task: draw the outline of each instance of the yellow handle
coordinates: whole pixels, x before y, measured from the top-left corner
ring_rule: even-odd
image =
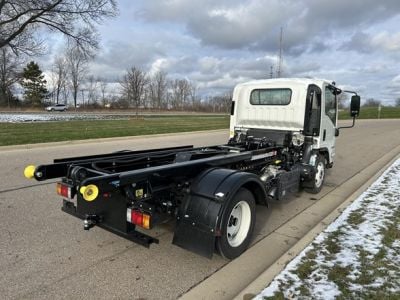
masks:
[[[99,190],[97,186],[92,184],[91,185],[79,187],[81,188],[79,190],[83,197],[85,201],[92,201],[96,199],[99,193]]]
[[[24,176],[29,179],[30,179],[34,178],[34,175],[36,167],[33,165],[28,165],[24,170]]]

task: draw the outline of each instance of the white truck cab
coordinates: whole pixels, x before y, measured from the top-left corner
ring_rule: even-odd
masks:
[[[327,167],[332,166],[335,158],[335,138],[338,134],[337,126],[338,112],[337,95],[343,92],[329,81],[320,79],[296,78],[281,78],[277,79],[258,80],[240,84],[235,87],[233,94],[230,127],[230,137],[234,136],[236,130],[249,130],[254,133],[268,130],[271,134],[281,132],[292,132],[293,136],[299,139],[298,144],[307,136],[312,138],[312,146],[313,150],[317,149],[325,155],[327,160]]]

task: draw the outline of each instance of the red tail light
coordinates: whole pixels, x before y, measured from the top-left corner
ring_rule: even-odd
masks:
[[[58,183],[57,184],[57,194],[64,197],[71,199],[73,198],[74,194],[74,190],[72,186],[65,184],[61,182],[60,182]]]
[[[151,215],[149,214],[147,214],[138,210],[134,210],[130,208],[128,208],[127,211],[127,221],[133,224],[137,225],[146,229],[150,229],[151,227]]]

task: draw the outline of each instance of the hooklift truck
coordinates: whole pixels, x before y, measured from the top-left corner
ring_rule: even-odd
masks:
[[[267,205],[269,201],[282,200],[302,188],[311,193],[318,193],[322,188],[325,176],[325,169],[333,166],[335,155],[335,137],[339,135],[337,124],[337,96],[343,92],[353,93],[349,112],[353,118],[352,128],[360,108],[360,98],[355,92],[343,91],[328,81],[311,79],[271,79],[254,81],[237,85],[234,90],[231,109],[230,138],[227,144],[203,147],[186,146],[136,151],[124,151],[107,154],[58,159],[54,159],[54,164],[25,167],[24,176],[41,181],[56,178],[62,178],[57,184],[57,193],[64,198],[62,211],[82,219],[85,231],[97,226],[147,247],[159,240],[146,234],[144,229],[150,229],[171,219],[175,220],[173,244],[207,257],[211,258],[215,250],[228,259],[232,259],[243,253],[249,245],[254,227],[256,204]]]

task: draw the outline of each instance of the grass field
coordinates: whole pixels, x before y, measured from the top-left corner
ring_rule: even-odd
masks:
[[[114,137],[133,136],[153,134],[184,132],[205,130],[226,129],[229,127],[229,116],[219,115],[199,116],[173,116],[134,118],[127,120],[76,121],[60,122],[16,123],[0,123],[0,146],[37,143],[100,138]]]
[[[384,119],[391,118],[400,118],[400,107],[382,107],[381,110],[380,114],[380,118]],[[359,119],[377,119],[378,117],[378,107],[362,107],[361,106]],[[339,119],[350,119],[349,110],[348,108],[339,112]]]
[[[20,123],[0,123],[0,146],[63,141],[113,137],[133,136],[164,133],[170,133],[220,129],[228,129],[229,125],[229,116],[225,115],[194,115],[170,116],[167,115],[163,116],[148,116],[136,118],[134,117],[128,120],[101,120],[46,122]],[[380,118],[400,118],[400,107],[382,107],[380,114]],[[378,118],[378,109],[375,107],[362,107],[359,118],[362,119],[374,119]],[[339,119],[350,119],[348,109],[339,112]]]

